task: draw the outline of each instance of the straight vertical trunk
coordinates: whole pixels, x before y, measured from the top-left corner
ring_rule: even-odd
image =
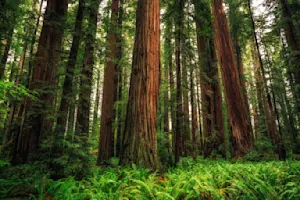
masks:
[[[109,42],[108,46],[109,50],[109,56],[106,62],[104,73],[103,95],[102,100],[101,118],[100,131],[100,135],[98,151],[98,157],[97,164],[99,165],[103,163],[104,161],[109,159],[113,156],[114,152],[114,139],[113,124],[115,117],[114,105],[116,101],[117,87],[117,82],[118,76],[117,72],[118,62],[118,45],[117,47],[118,28],[112,28],[117,26],[118,24],[119,0],[113,0],[111,7],[112,12],[111,13],[111,17],[110,32],[108,38],[109,38]]]
[[[175,45],[175,53],[176,73],[177,86],[176,95],[176,126],[175,147],[175,163],[178,163],[179,161],[183,146],[182,145],[182,123],[183,117],[182,96],[181,75],[181,39],[182,27],[183,13],[184,1],[182,0],[177,0],[178,6],[177,11],[178,9],[178,18],[176,21],[175,30],[176,28]]]
[[[249,116],[245,104],[242,92],[239,78],[239,74],[233,49],[232,41],[230,36],[228,23],[225,14],[222,0],[213,0],[212,6],[213,10],[214,18],[214,24],[216,31],[216,41],[218,52],[218,56],[221,67],[222,75],[225,91],[227,109],[231,130],[233,157],[241,156],[248,152],[252,148],[253,144],[253,140],[252,129]]]
[[[218,67],[216,64],[216,58],[215,47],[212,40],[206,35],[200,31],[211,26],[211,17],[201,16],[201,7],[206,7],[206,11],[210,9],[208,4],[203,2],[201,5],[199,2],[194,1],[196,16],[196,24],[197,46],[199,58],[199,62],[201,71],[200,78],[202,111],[203,115],[203,131],[205,139],[204,156],[208,157],[214,149],[218,149],[218,147],[224,143],[223,119],[222,114],[222,100],[219,79],[218,71]],[[223,151],[221,154],[225,155]],[[202,24],[200,22],[202,18]]]
[[[192,153],[194,160],[197,156],[197,151],[198,153],[197,144],[197,139],[196,135],[198,130],[198,126],[197,109],[197,105],[195,99],[195,92],[194,75],[194,70],[192,66],[190,73],[190,83],[191,93],[190,98],[192,111],[191,115],[192,113]]]
[[[52,129],[52,122],[48,117],[53,115],[53,111],[55,95],[54,95],[57,85],[57,71],[60,59],[61,46],[62,42],[64,26],[64,19],[66,15],[68,6],[68,0],[48,0],[44,22],[40,38],[33,71],[32,78],[30,85],[30,90],[35,90],[44,91],[39,93],[39,101],[33,101],[28,99],[26,103],[26,114],[22,133],[19,144],[19,149],[14,157],[14,161],[23,163],[27,162],[28,155],[35,152],[41,140],[46,138],[50,133]]]
[[[123,4],[124,4],[123,0],[120,0],[120,4],[118,22],[118,35],[117,39],[118,49],[118,54],[117,56],[119,61],[121,60],[123,52],[122,51],[122,44],[123,40],[122,36],[123,28],[123,17],[124,11]],[[122,146],[121,141],[122,143],[123,123],[122,106],[123,105],[119,104],[117,112],[118,123],[117,132],[116,154],[117,157],[120,157],[121,147]],[[117,70],[118,80],[118,85],[117,98],[120,103],[123,99],[122,95],[123,89],[123,69],[119,62],[118,64]]]
[[[80,82],[79,97],[79,101],[77,113],[77,116],[75,132],[76,140],[86,146],[88,139],[89,135],[90,115],[91,99],[92,87],[92,83],[94,60],[94,53],[96,37],[98,17],[98,11],[100,4],[102,0],[91,0],[88,8],[87,9],[89,14],[88,19],[88,28],[86,36],[85,45],[85,49],[83,65],[81,71]]]
[[[137,10],[136,33],[134,49],[131,79],[129,93],[129,98],[124,135],[123,149],[121,159],[121,163],[133,163],[137,164],[140,163],[145,167],[156,170],[158,167],[157,142],[156,127],[157,110],[159,91],[160,41],[160,4],[159,0],[139,0]]]
[[[94,106],[93,119],[92,133],[94,137],[96,134],[97,126],[99,125],[98,121],[99,117],[98,115],[100,100],[100,86],[101,88],[100,79],[100,70],[97,70],[97,75],[96,90],[96,94]]]
[[[56,140],[62,141],[64,138],[64,134],[66,130],[67,124],[68,115],[68,111],[70,104],[70,100],[73,96],[73,85],[74,73],[80,42],[82,34],[82,25],[84,8],[85,0],[80,0],[79,2],[76,19],[74,31],[73,36],[73,40],[70,52],[66,69],[66,74],[65,79],[63,85],[61,100],[57,118],[56,125],[55,134]],[[58,153],[62,153],[62,147],[57,147],[53,149]],[[61,144],[61,142],[55,142],[55,144]]]

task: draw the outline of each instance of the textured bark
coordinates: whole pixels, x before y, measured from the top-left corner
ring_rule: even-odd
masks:
[[[121,158],[121,163],[133,163],[137,164],[140,163],[145,167],[153,169],[158,169],[157,140],[156,123],[159,87],[160,45],[160,9],[159,0],[139,0],[137,10],[136,33],[134,49],[131,79],[129,93],[129,97],[124,135],[123,150]]]
[[[53,113],[53,109],[55,96],[55,92],[57,84],[57,70],[60,59],[61,48],[64,26],[64,18],[67,12],[68,2],[67,0],[48,0],[44,22],[40,38],[33,71],[32,78],[30,85],[30,90],[39,90],[39,96],[38,94],[39,101],[33,101],[28,99],[26,103],[26,114],[22,133],[19,144],[19,148],[13,160],[17,162],[26,162],[29,154],[36,152],[38,146],[41,140],[45,139],[52,130],[52,122],[49,118]]]
[[[200,75],[201,97],[201,104],[203,119],[203,133],[205,138],[204,155],[206,158],[210,155],[213,149],[218,149],[218,146],[224,143],[223,117],[222,116],[222,100],[219,79],[217,62],[216,58],[215,47],[212,40],[206,35],[200,32],[206,27],[211,25],[211,17],[201,16],[201,8],[206,6],[206,10],[209,10],[209,5],[205,3],[200,4],[198,1],[194,1],[196,16],[196,23],[197,45],[198,52],[199,58],[199,62],[201,71]],[[225,155],[225,152],[221,152],[221,154]]]
[[[122,57],[123,51],[122,45],[123,39],[122,40],[123,22],[123,16],[124,12],[123,5],[124,4],[123,0],[120,0],[120,4],[118,22],[118,38],[117,36],[118,51],[117,55],[118,61],[120,61]],[[119,105],[118,108],[117,112],[118,124],[117,131],[116,154],[117,157],[120,157],[121,148],[122,144],[121,143],[122,141],[123,125],[122,105]],[[118,80],[118,84],[117,99],[120,103],[123,99],[123,94],[122,96],[123,86],[123,69],[119,62],[118,64],[117,70]]]
[[[73,40],[70,52],[66,69],[66,75],[64,80],[61,98],[56,124],[55,134],[56,140],[63,140],[65,131],[66,131],[68,115],[68,111],[70,104],[70,100],[73,96],[73,85],[74,73],[77,57],[78,52],[82,34],[82,25],[84,9],[85,0],[80,0],[78,6],[77,14],[76,18],[74,31],[73,34]],[[62,153],[63,148],[61,147],[57,147],[53,149],[58,153]],[[55,143],[59,145],[60,142]]]
[[[109,51],[109,55],[107,59],[104,74],[103,94],[102,101],[101,118],[100,131],[100,135],[98,151],[98,157],[97,164],[99,165],[103,163],[104,161],[109,159],[113,156],[114,152],[114,139],[113,124],[115,117],[114,105],[116,101],[117,87],[117,80],[118,76],[117,72],[118,62],[118,49],[117,42],[118,28],[111,29],[118,25],[119,0],[113,0],[111,7],[112,12],[111,13],[111,27],[110,32],[108,37],[109,39],[108,45]]]
[[[231,132],[232,143],[233,157],[241,156],[248,152],[252,148],[253,144],[253,140],[252,129],[249,116],[245,104],[240,84],[239,75],[233,48],[231,37],[229,32],[229,28],[222,3],[222,0],[214,0],[212,4],[213,11],[214,15],[214,24],[216,31],[216,41],[218,52],[218,56],[221,66],[222,75],[225,91],[227,110],[230,124]]]
[[[175,148],[175,163],[178,163],[181,155],[183,146],[182,145],[182,124],[183,116],[182,97],[181,74],[182,69],[181,64],[181,41],[182,27],[183,13],[184,1],[182,0],[177,0],[178,7],[177,8],[178,12],[178,17],[176,21],[175,30],[176,30],[175,43],[175,52],[176,74],[176,78],[177,82],[176,91],[176,132],[174,148]]]
[[[96,37],[98,17],[98,11],[100,4],[102,0],[91,0],[91,1],[87,10],[89,14],[88,19],[88,29],[86,34],[85,45],[85,49],[83,65],[81,71],[80,81],[79,100],[75,132],[76,138],[74,138],[85,146],[87,145],[89,135],[90,115],[91,99],[92,87],[92,83],[94,60],[94,53]]]

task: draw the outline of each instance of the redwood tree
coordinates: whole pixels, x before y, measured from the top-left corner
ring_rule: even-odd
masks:
[[[139,0],[136,13],[137,14],[135,42],[133,56],[132,70],[129,93],[129,100],[127,108],[127,112],[121,159],[121,163],[140,163],[145,167],[156,169],[158,166],[156,124],[159,87],[160,45],[160,4],[159,0]]]
[[[52,121],[50,117],[53,113],[53,109],[55,97],[55,92],[57,85],[57,71],[60,59],[65,17],[67,12],[68,4],[68,0],[48,0],[44,21],[36,55],[35,62],[30,85],[30,90],[35,90],[39,92],[38,96],[39,100],[35,101],[28,99],[26,103],[26,109],[25,107],[26,114],[22,132],[20,139],[15,139],[19,142],[18,149],[14,150],[13,161],[16,162],[26,162],[29,154],[35,152],[41,140],[46,138],[52,129]]]
[[[218,52],[218,56],[221,67],[223,83],[224,84],[226,100],[228,116],[230,124],[231,134],[231,145],[234,158],[235,157],[241,156],[246,153],[252,148],[253,144],[253,140],[252,129],[250,119],[243,96],[240,82],[238,69],[236,61],[234,54],[233,47],[228,24],[223,6],[223,0],[213,0],[212,6],[213,10],[214,20],[214,24],[216,31],[216,44]]]
[[[81,70],[80,83],[79,100],[77,116],[75,134],[80,141],[84,146],[87,142],[89,133],[89,127],[90,119],[89,121],[90,113],[91,101],[92,85],[92,81],[94,61],[94,52],[96,39],[98,16],[98,11],[100,4],[102,0],[90,0],[88,5],[87,10],[89,14],[88,19],[88,25],[87,32],[85,38],[85,43],[84,58],[83,65]]]
[[[112,12],[111,13],[111,21],[108,40],[108,45],[109,55],[107,59],[104,74],[103,94],[102,103],[101,115],[100,134],[97,164],[101,164],[104,160],[110,159],[113,155],[114,151],[114,141],[113,122],[115,117],[114,106],[116,100],[117,88],[117,83],[118,75],[117,77],[118,55],[118,46],[117,42],[118,32],[117,34],[118,29],[112,28],[118,25],[119,0],[113,0],[111,7]]]

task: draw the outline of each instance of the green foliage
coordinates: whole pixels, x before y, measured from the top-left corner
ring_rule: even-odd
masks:
[[[44,165],[38,164],[9,168],[5,176],[1,175],[0,184],[1,189],[0,198],[4,198],[16,187],[20,186],[33,185],[36,189],[36,194],[32,195],[32,199],[44,199],[50,196],[55,200],[66,199],[108,199],[112,200],[127,199],[159,199],[163,200],[172,199],[300,199],[300,163],[292,161],[281,162],[275,161],[256,163],[240,161],[233,163],[222,160],[207,160],[199,159],[195,161],[188,159],[183,159],[179,165],[175,168],[170,168],[166,174],[151,173],[146,169],[133,165],[132,167],[102,168],[92,168],[92,174],[86,179],[79,181],[71,176],[67,178],[54,181],[47,179],[48,175],[42,175],[43,171],[37,170],[37,167]]]
[[[25,87],[22,85],[15,86],[15,83],[13,82],[0,81],[0,102],[3,101],[12,100],[17,101],[15,100],[20,100],[24,97],[28,97],[34,99],[36,99],[35,96],[37,94],[30,91]]]

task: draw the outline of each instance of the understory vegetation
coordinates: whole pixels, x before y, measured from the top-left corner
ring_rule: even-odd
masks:
[[[252,162],[240,160],[232,161],[201,159],[193,160],[190,158],[185,158],[174,168],[169,168],[166,173],[152,172],[150,170],[135,165],[120,167],[93,167],[88,177],[82,180],[76,180],[72,175],[64,179],[60,179],[56,181],[49,179],[50,171],[47,172],[42,163],[37,163],[34,165],[26,165],[11,167],[6,171],[2,170],[0,184],[0,198],[7,198],[26,197],[30,199],[52,199],[56,200],[91,199],[107,199],[111,200],[128,199],[159,199],[163,200],[172,199],[277,199],[292,200],[300,198],[300,162],[291,160],[285,161],[274,161]],[[112,159],[111,164],[117,164],[118,159]],[[9,163],[2,162],[2,169]]]

